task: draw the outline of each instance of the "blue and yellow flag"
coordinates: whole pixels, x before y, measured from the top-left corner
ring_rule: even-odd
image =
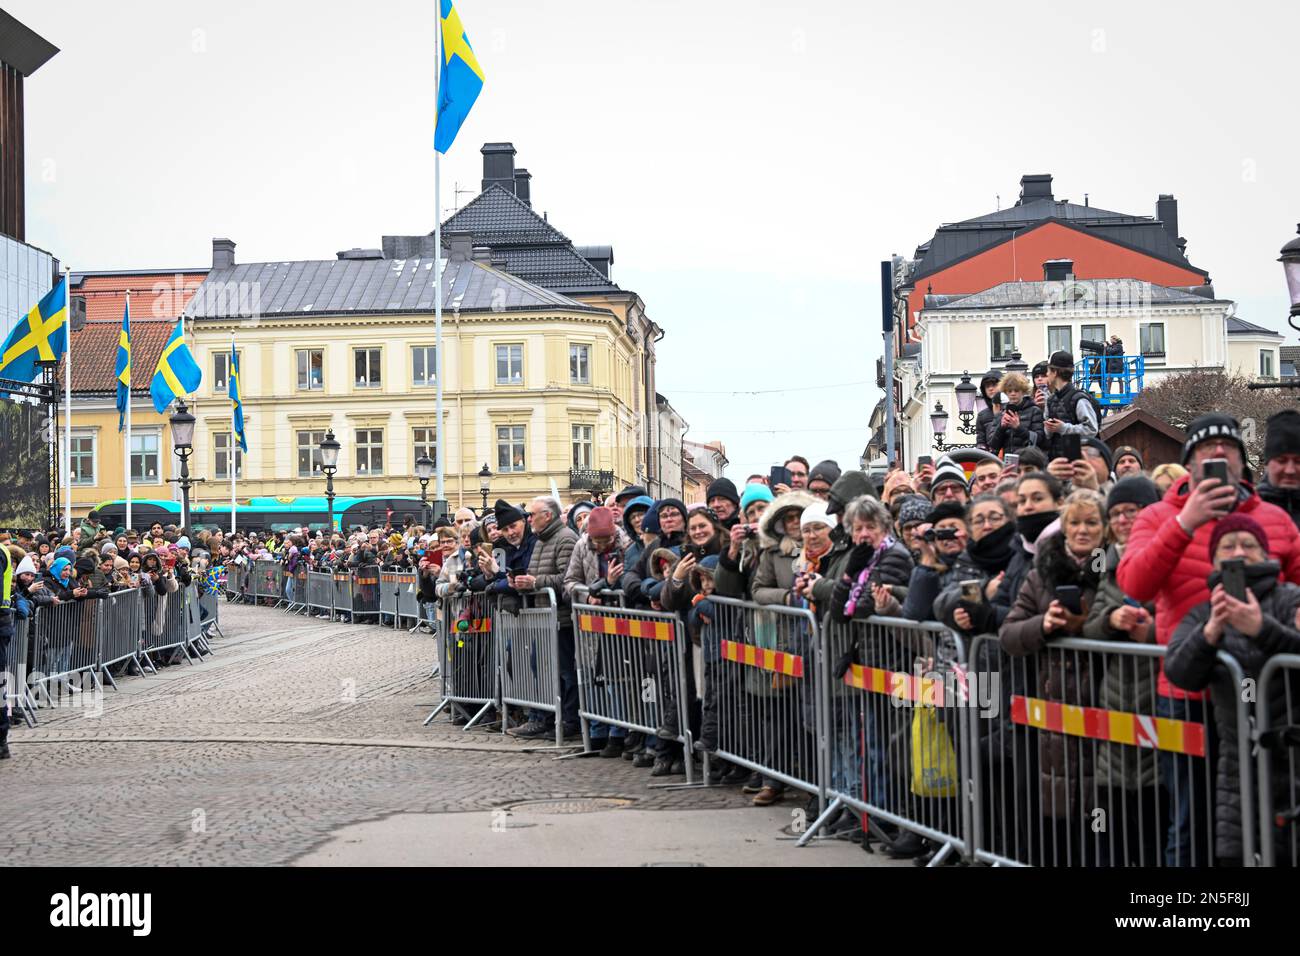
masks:
[[[68,302],[67,278],[63,277],[13,328],[0,348],[0,377],[26,382],[33,382],[38,372],[37,362],[57,362],[66,350],[66,329]]]
[[[131,354],[130,333],[129,298],[124,307],[124,316],[119,338],[115,369],[117,397],[116,406],[119,413],[119,433],[125,430],[125,416],[130,399],[131,375]]]
[[[234,437],[242,451],[246,454],[248,450],[245,433],[242,399],[240,392],[240,378],[237,354],[232,341],[230,357],[230,364],[228,392],[233,408],[232,418]]]
[[[201,371],[185,342],[183,331],[183,321],[178,321],[161,354],[151,383],[150,390],[155,409],[160,414],[164,413],[168,405],[177,397],[195,391],[201,383]]]
[[[484,75],[471,46],[460,19],[450,0],[439,0],[442,55],[438,88],[437,114],[435,136],[435,149],[444,155],[451,146],[484,84]]]

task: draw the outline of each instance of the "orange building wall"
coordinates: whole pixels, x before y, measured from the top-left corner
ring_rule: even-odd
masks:
[[[1201,285],[1206,281],[1203,275],[1054,222],[1048,222],[997,246],[918,280],[917,287],[908,295],[909,331],[914,325],[926,294],[974,294],[1008,281],[1039,281],[1043,279],[1043,262],[1054,259],[1073,259],[1075,277],[1081,279],[1132,278],[1167,286]]]

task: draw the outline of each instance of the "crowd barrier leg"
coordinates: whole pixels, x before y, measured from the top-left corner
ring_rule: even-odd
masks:
[[[1262,866],[1296,866],[1300,859],[1300,753],[1300,655],[1277,655],[1266,663],[1258,679],[1256,708],[1255,741],[1258,745],[1256,760],[1258,797],[1259,859]],[[1276,780],[1275,761],[1286,769]]]

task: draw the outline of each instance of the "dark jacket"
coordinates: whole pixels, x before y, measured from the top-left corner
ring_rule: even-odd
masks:
[[[1256,487],[1256,491],[1260,498],[1266,502],[1278,506],[1288,513],[1294,523],[1300,528],[1300,489],[1287,489],[1279,488],[1270,484],[1265,476]]]
[[[577,534],[560,520],[554,518],[541,533],[536,535],[537,543],[531,554],[527,573],[536,578],[535,589],[538,593],[550,587],[555,593],[559,607],[566,608],[570,605],[570,598],[564,588],[564,580],[577,540]],[[559,625],[562,629],[567,622],[561,611]]]
[[[829,612],[833,621],[846,620],[846,605],[859,578],[874,556],[875,563],[864,587],[859,591],[852,618],[859,619],[875,614],[874,600],[870,588],[875,585],[905,587],[912,576],[913,562],[911,554],[901,542],[895,541],[877,556],[857,547],[847,549],[838,573],[832,583],[829,594],[824,599],[818,594],[824,582],[819,581],[814,587],[814,594],[818,601],[818,608]]]
[[[938,570],[919,564],[913,569],[908,586],[907,598],[902,607],[901,616],[914,621],[936,621],[936,600],[944,590],[960,586],[961,581],[982,578],[982,571],[963,550],[962,552],[945,561],[945,570]]]
[[[1227,626],[1217,649],[1206,641],[1203,630],[1211,615],[1209,602],[1200,603],[1186,613],[1169,642],[1164,671],[1169,681],[1184,690],[1199,691],[1209,686],[1219,743],[1216,774],[1215,823],[1216,855],[1222,860],[1241,861],[1243,853],[1239,783],[1238,712],[1241,690],[1217,658],[1217,650],[1222,650],[1238,662],[1246,679],[1257,679],[1270,656],[1300,653],[1300,632],[1294,627],[1296,611],[1300,606],[1300,586],[1279,582],[1280,565],[1275,560],[1247,567],[1247,582],[1259,601],[1263,615],[1263,626],[1257,637],[1248,637]],[[1287,702],[1300,696],[1300,680],[1294,671],[1284,671],[1266,687],[1257,687],[1257,694],[1269,702],[1270,728],[1294,723]],[[1289,761],[1287,751],[1276,751],[1271,764],[1271,786],[1276,811],[1291,808]],[[1285,848],[1288,840],[1283,831],[1276,830],[1275,845]],[[1211,589],[1220,582],[1217,570],[1208,578]],[[1246,709],[1253,715],[1254,703]],[[1253,774],[1254,765],[1244,769]]]
[[[1021,398],[1019,405],[1005,407],[1004,412],[1009,411],[1016,412],[1019,416],[1020,425],[1014,429],[1002,423],[1001,415],[992,423],[988,445],[990,452],[1015,452],[1026,447],[1045,447],[1047,443],[1043,413],[1029,394]]]
[[[977,569],[982,593],[987,583],[999,573],[1006,573],[1012,561],[1026,553],[1014,528],[1014,522],[1009,522],[986,536],[979,542],[970,542],[963,556],[965,563]],[[998,605],[988,600],[982,600],[976,605],[962,603],[961,577],[947,581],[933,603],[934,619],[959,632],[963,630],[957,624],[954,616],[957,609],[963,606],[969,612],[973,626],[967,634],[994,633],[1000,627],[1010,609],[1010,604]]]
[[[1031,695],[1050,701],[1082,706],[1093,706],[1087,655],[1050,652],[1050,642],[1058,637],[1069,636],[1062,632],[1044,635],[1042,622],[1059,586],[1074,585],[1080,588],[1085,609],[1093,603],[1101,575],[1089,557],[1081,566],[1067,551],[1063,535],[1051,535],[1040,547],[1032,569],[998,635],[1003,648],[1012,657],[1036,656],[1036,692],[1030,688]],[[1092,748],[1071,746],[1065,735],[1038,730],[1041,814],[1057,818],[1073,818],[1094,805]]]

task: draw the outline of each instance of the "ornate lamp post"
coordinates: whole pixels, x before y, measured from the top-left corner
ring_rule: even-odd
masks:
[[[420,484],[422,507],[422,523],[428,525],[428,510],[427,487],[435,472],[435,463],[426,455],[422,455],[415,461],[415,475]]]
[[[326,477],[326,492],[329,532],[332,537],[334,530],[333,504],[335,496],[333,485],[333,477],[337,470],[341,445],[336,439],[331,428],[320,444],[322,470]]]
[[[485,517],[488,510],[487,502],[490,486],[490,482],[493,475],[486,462],[478,474],[480,482],[480,490],[482,497],[482,516]]]
[[[182,496],[182,526],[188,534],[190,523],[189,491],[194,483],[191,479],[188,467],[188,459],[192,452],[193,439],[196,423],[196,419],[189,411],[183,399],[179,399],[174,413],[169,420],[172,436],[173,447],[181,462],[180,476],[178,480]]]
[[[1004,369],[1007,373],[1016,372],[1025,375],[1029,370],[1028,364],[1023,361],[1022,354],[1018,351],[1013,351],[1010,356],[1010,360],[1005,364]]]
[[[1296,319],[1300,319],[1300,236],[1285,244],[1278,261],[1283,262],[1291,303],[1289,318],[1289,323],[1293,328],[1300,329]],[[1300,234],[1300,225],[1296,232]]]
[[[934,410],[930,414],[931,425],[935,436],[934,447],[941,453],[959,448],[967,448],[976,447],[973,443],[962,444],[958,443],[950,444],[946,443],[944,439],[950,415],[944,409],[941,402],[936,401]]]
[[[957,430],[963,434],[970,435],[976,434],[976,429],[973,423],[975,416],[975,411],[978,389],[972,382],[968,371],[963,371],[961,380],[955,388],[959,416],[961,423]]]

